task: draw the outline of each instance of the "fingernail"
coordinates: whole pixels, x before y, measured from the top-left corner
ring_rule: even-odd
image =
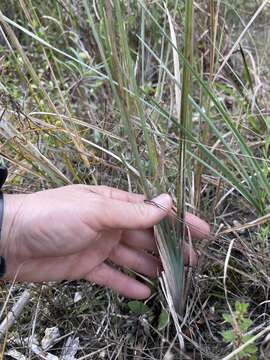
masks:
[[[163,193],[152,199],[152,201],[158,205],[159,205],[166,208],[166,209],[170,209],[172,205],[172,200],[170,196],[168,194],[164,193]]]

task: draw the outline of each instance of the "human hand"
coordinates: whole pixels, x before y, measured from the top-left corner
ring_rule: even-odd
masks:
[[[5,279],[32,282],[84,279],[110,288],[128,297],[141,299],[146,298],[151,294],[148,287],[135,279],[130,277],[108,264],[108,260],[121,267],[131,269],[150,277],[156,277],[162,265],[156,255],[157,251],[153,233],[153,226],[158,223],[169,214],[172,206],[172,199],[166,193],[153,200],[162,206],[163,209],[143,203],[144,196],[102,186],[73,185],[52,190],[48,190],[26,195],[5,195],[5,205],[0,252],[6,261],[7,269]],[[191,224],[190,230],[193,237],[198,238],[207,237],[209,232],[209,226],[203,221],[189,213],[187,222]],[[191,260],[196,263],[196,254],[192,249]]]

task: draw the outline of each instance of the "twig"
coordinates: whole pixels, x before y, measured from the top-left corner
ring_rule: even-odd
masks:
[[[31,293],[30,290],[26,289],[22,294],[17,302],[8,313],[6,317],[2,322],[0,325],[0,340],[2,340],[2,339],[21,314],[25,306],[28,302],[30,298]]]

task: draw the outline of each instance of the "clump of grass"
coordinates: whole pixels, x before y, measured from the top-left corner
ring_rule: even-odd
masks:
[[[243,296],[248,298],[257,279],[260,288],[259,303],[266,299],[267,271],[261,269],[262,259],[267,264],[268,248],[265,241],[257,243],[254,227],[244,227],[258,216],[264,217],[269,211],[270,190],[267,153],[270,141],[263,142],[269,135],[263,125],[269,122],[259,105],[264,102],[257,94],[253,63],[242,40],[266,4],[265,0],[254,12],[234,43],[226,43],[226,11],[232,11],[228,5],[210,1],[209,6],[202,2],[158,2],[154,5],[141,1],[136,2],[108,1],[84,1],[79,7],[73,1],[61,2],[43,2],[39,7],[32,1],[13,4],[18,11],[13,18],[5,11],[0,16],[4,58],[7,64],[4,68],[5,81],[1,82],[0,104],[3,111],[0,124],[1,155],[12,167],[10,182],[19,191],[26,189],[30,191],[72,183],[104,183],[142,192],[150,199],[159,192],[169,192],[175,201],[178,221],[174,226],[166,220],[156,228],[156,235],[164,269],[161,284],[182,346],[184,337],[195,353],[207,358],[222,357],[227,349],[216,328],[225,312],[223,274],[229,235],[213,237],[208,249],[199,244],[200,250],[205,255],[196,277],[189,275],[186,281],[183,257],[183,241],[190,240],[184,231],[183,218],[186,210],[198,213],[205,210],[209,221],[210,210],[216,225],[231,223],[235,216],[243,225],[244,236],[235,228],[236,238],[229,263],[228,294],[235,301]],[[150,339],[154,332],[158,339],[165,338],[175,354],[179,354],[173,340],[175,333],[169,323],[157,336],[155,313],[161,313],[154,304],[165,299],[154,294],[154,300],[138,308],[156,308],[145,316],[140,313],[140,320]],[[127,316],[133,326],[131,311],[121,307],[121,299],[97,290],[104,307],[114,308],[113,301],[121,318]],[[171,349],[169,345],[152,352],[148,342],[143,350],[156,359]],[[124,347],[135,341],[122,333]],[[235,69],[232,59],[236,55],[241,67]],[[117,320],[113,319],[111,325],[117,335]],[[191,282],[195,282],[194,293],[188,291]],[[215,338],[215,344],[209,342],[206,335]],[[228,97],[233,103],[232,110],[227,104]],[[253,299],[244,299],[254,308]],[[243,70],[246,75],[239,79],[239,73]],[[115,355],[115,350],[108,351],[110,356]],[[239,48],[239,54],[232,53]]]

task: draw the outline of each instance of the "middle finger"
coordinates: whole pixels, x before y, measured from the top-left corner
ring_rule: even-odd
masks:
[[[125,244],[130,247],[143,250],[154,253],[154,254],[158,254],[158,251],[156,243],[154,236],[154,232],[153,229],[148,229],[146,230],[127,230],[122,232],[121,243]]]

